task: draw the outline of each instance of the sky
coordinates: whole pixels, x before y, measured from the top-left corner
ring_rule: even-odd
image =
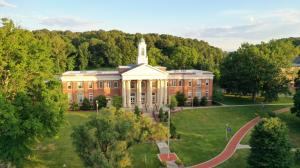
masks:
[[[193,38],[206,41],[211,45],[221,48],[226,51],[234,51],[243,43],[257,43],[274,39],[290,37],[300,37],[300,0],[0,0],[0,18],[4,17],[12,19],[17,25],[30,30],[42,29],[59,30],[84,31],[104,29],[102,30],[110,30],[115,29],[130,33],[150,33],[169,34],[184,37]]]

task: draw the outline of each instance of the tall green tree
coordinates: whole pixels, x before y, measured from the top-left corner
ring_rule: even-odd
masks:
[[[249,167],[257,168],[258,167],[270,167],[283,168],[290,167],[291,163],[291,157],[290,148],[291,150],[290,144],[288,140],[288,132],[286,124],[278,118],[263,118],[259,124],[255,126],[254,130],[251,135],[250,141],[251,151],[248,160]]]
[[[78,54],[79,56],[78,61],[78,65],[80,70],[85,70],[87,68],[88,64],[88,60],[89,60],[91,55],[89,49],[89,43],[87,42],[85,42],[81,44],[80,45],[78,49]]]
[[[132,146],[134,144],[146,141],[165,140],[168,135],[167,129],[163,125],[155,123],[148,118],[142,116],[138,117],[133,113],[129,113],[122,110],[116,110],[116,108],[107,109],[107,108],[100,111],[101,115],[97,117],[91,117],[89,121],[85,124],[74,128],[72,135],[73,143],[76,149],[76,151],[86,167],[120,168],[125,167],[132,167],[132,162],[128,151]]]
[[[35,37],[32,32],[15,27],[12,21],[6,19],[2,19],[3,27],[0,28],[0,107],[0,160],[8,165],[12,165],[16,167],[23,167],[24,162],[31,153],[35,144],[40,140],[46,137],[52,137],[57,133],[63,120],[63,114],[67,107],[66,97],[61,92],[61,83],[54,78],[54,64],[51,58],[51,51],[48,44],[42,40]]]
[[[291,112],[295,114],[298,117],[300,117],[300,69],[298,72],[298,77],[294,79],[295,84],[296,92],[293,97],[293,101],[294,105],[291,109]]]
[[[224,88],[229,92],[236,94],[246,95],[251,94],[254,102],[258,93],[265,97],[265,101],[272,101],[278,99],[278,93],[288,93],[288,83],[287,76],[283,73],[282,68],[288,68],[291,64],[293,58],[294,58],[298,51],[291,43],[287,42],[276,42],[272,41],[268,43],[264,43],[257,45],[244,44],[236,51],[229,54],[223,61],[220,68],[221,73],[221,77],[220,82],[223,88]]]

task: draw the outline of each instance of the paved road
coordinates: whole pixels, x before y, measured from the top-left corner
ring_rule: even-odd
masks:
[[[190,167],[194,168],[207,168],[214,167],[222,163],[231,157],[235,152],[237,147],[240,142],[249,131],[259,122],[260,118],[258,117],[255,118],[247,123],[236,132],[227,145],[223,151],[218,155],[210,160],[207,161]]]

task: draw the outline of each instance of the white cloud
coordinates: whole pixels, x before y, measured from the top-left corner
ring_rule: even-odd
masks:
[[[9,7],[14,8],[17,6],[8,2],[5,1],[7,0],[0,0],[0,7]]]
[[[50,29],[55,29],[72,30],[79,31],[95,29],[99,29],[102,23],[101,21],[96,21],[86,20],[81,18],[71,17],[40,17],[38,18],[37,19],[39,24],[43,26],[45,26]]]
[[[212,44],[217,46],[225,50],[234,50],[238,48],[240,44],[244,42],[257,43],[261,41],[267,41],[272,39],[289,37],[296,36],[300,36],[300,11],[292,10],[288,10],[284,10],[266,11],[261,12],[253,11],[244,11],[240,10],[223,12],[222,14],[233,18],[239,18],[240,20],[244,20],[244,24],[228,26],[212,27],[208,27],[197,29],[187,31],[184,36],[189,37],[205,40]]]

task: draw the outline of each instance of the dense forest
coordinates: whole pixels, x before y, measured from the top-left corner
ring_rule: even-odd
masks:
[[[148,34],[130,34],[115,30],[107,31],[102,30],[96,31],[82,32],[60,31],[51,31],[43,29],[44,30],[38,30],[33,32],[36,37],[45,41],[51,46],[51,55],[57,67],[56,72],[59,73],[69,70],[76,70],[95,69],[105,67],[116,67],[120,65],[134,64],[136,62],[137,54],[137,44],[142,37],[146,40],[147,46],[147,52],[149,59],[149,63],[152,65],[158,65],[165,66],[170,69],[173,68],[180,68],[184,69],[191,68],[207,70],[213,71],[218,77],[219,73],[219,66],[224,54],[221,49],[211,46],[206,42],[193,39],[183,38],[170,35]]]

